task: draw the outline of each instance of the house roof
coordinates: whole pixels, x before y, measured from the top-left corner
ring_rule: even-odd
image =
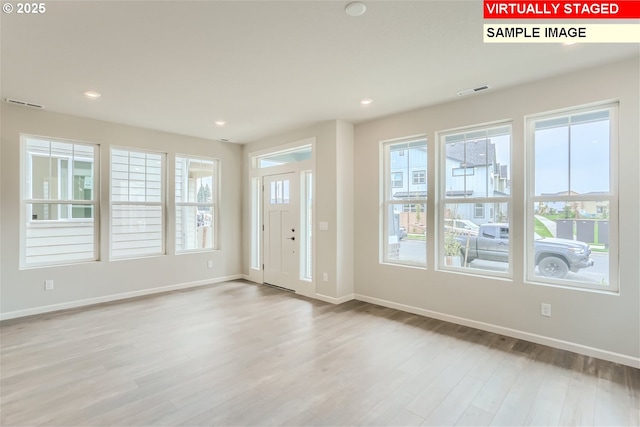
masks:
[[[508,166],[506,165],[499,165],[499,177],[505,179],[509,178],[508,177]]]
[[[427,198],[427,192],[425,191],[404,191],[402,192],[400,191],[393,194],[393,198],[398,199],[423,199]]]
[[[482,139],[483,140],[468,141],[465,143],[458,143],[448,144],[446,150],[447,157],[460,162],[461,167],[467,166],[465,167],[485,166],[488,164],[495,164],[495,144],[491,143],[490,140]],[[487,154],[487,148],[488,150],[488,157]]]
[[[461,190],[449,190],[445,192],[445,196],[448,197],[457,197],[472,196],[473,194],[473,190],[465,190],[467,191]]]

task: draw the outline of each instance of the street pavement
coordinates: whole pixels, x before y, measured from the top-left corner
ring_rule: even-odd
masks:
[[[594,266],[579,270],[577,273],[570,272],[566,279],[569,280],[597,284],[609,283],[609,254],[595,252],[590,256],[594,261]],[[424,263],[426,258],[426,248],[425,241],[421,240],[402,240],[400,244],[400,260]],[[508,271],[508,264],[505,263],[481,260],[475,260],[470,264],[469,268],[481,270],[504,272]]]

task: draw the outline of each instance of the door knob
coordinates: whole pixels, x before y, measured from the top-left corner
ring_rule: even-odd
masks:
[[[289,237],[291,238],[286,238],[293,241],[295,241],[295,237]]]

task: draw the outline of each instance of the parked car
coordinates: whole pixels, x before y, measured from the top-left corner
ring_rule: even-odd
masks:
[[[471,221],[462,219],[445,219],[445,230],[454,234],[465,235],[478,235],[479,226]]]
[[[540,275],[552,278],[565,278],[569,271],[574,272],[594,265],[594,261],[590,258],[591,250],[587,243],[567,239],[549,238],[538,237],[534,242],[534,259]],[[459,235],[455,237],[460,244],[463,262],[468,263],[476,259],[504,262],[508,262],[509,250],[509,224],[497,223],[493,224],[483,224],[479,226],[478,236],[466,235]]]

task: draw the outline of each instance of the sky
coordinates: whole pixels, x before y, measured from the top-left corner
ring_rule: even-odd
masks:
[[[546,129],[536,131],[535,140],[535,194],[555,193],[569,190],[569,180],[572,191],[582,194],[592,192],[609,192],[609,121],[599,121],[596,122],[576,124],[571,126],[571,140],[569,144],[569,126]]]

